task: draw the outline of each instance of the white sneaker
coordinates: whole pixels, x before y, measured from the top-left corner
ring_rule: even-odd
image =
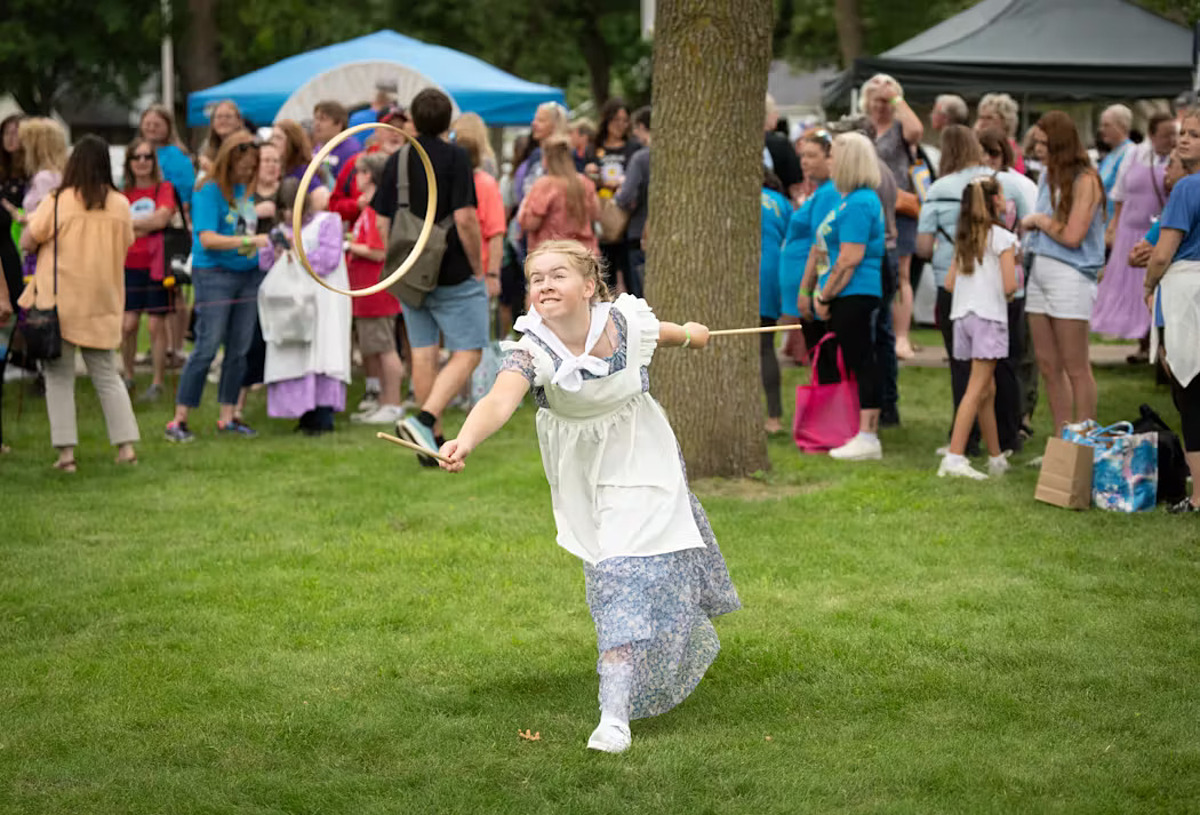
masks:
[[[631,746],[631,734],[628,726],[612,722],[602,722],[592,733],[587,744],[587,748],[610,753],[622,753]]]
[[[937,473],[939,477],[952,476],[969,478],[975,480],[987,480],[988,476],[972,467],[968,459],[960,456],[945,455],[940,464]]]
[[[851,461],[872,460],[882,459],[882,447],[878,438],[870,440],[859,434],[843,445],[830,451],[829,455],[834,459]]]
[[[392,425],[404,417],[404,409],[398,405],[379,405],[375,410],[353,414],[351,420],[356,423],[376,425]]]
[[[1012,450],[1005,450],[998,456],[989,458],[987,467],[989,476],[1000,476],[1009,471],[1010,465],[1007,458],[1012,455]]]
[[[356,410],[361,414],[367,414],[377,409],[380,405],[379,398],[379,393],[369,391],[364,394],[363,398],[358,404]]]
[[[950,447],[948,444],[939,447],[935,450],[935,454],[940,457],[944,457],[950,453]]]

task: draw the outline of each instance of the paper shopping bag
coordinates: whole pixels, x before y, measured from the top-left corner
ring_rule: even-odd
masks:
[[[1093,451],[1091,447],[1060,438],[1048,438],[1035,493],[1035,500],[1070,509],[1086,509],[1090,507],[1092,496]]]

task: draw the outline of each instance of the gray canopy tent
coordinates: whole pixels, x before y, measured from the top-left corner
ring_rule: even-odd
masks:
[[[876,73],[887,73],[900,82],[908,99],[930,102],[937,94],[954,93],[971,99],[993,91],[1048,100],[1083,100],[1173,97],[1192,88],[1194,56],[1193,32],[1125,0],[985,0],[877,57],[856,58],[854,65],[823,85],[822,101],[826,108],[846,108],[853,90]]]

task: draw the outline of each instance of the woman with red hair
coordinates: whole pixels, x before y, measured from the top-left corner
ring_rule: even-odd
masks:
[[[1057,434],[1064,424],[1097,416],[1097,392],[1088,354],[1089,324],[1096,297],[1098,276],[1105,263],[1105,196],[1101,180],[1091,163],[1072,119],[1063,111],[1050,111],[1039,120],[1034,140],[1036,155],[1047,167],[1039,183],[1036,211],[1021,221],[1026,230],[1037,230],[1031,237],[1028,250],[1035,256],[1027,289],[1026,305],[1037,364],[1044,380]]]

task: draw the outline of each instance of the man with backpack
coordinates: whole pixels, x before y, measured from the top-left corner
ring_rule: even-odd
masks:
[[[412,355],[412,384],[421,412],[397,422],[397,434],[435,453],[443,442],[439,420],[447,405],[469,380],[488,341],[488,302],[481,256],[481,232],[477,214],[472,166],[466,150],[443,139],[451,124],[452,103],[443,92],[430,88],[417,93],[408,109],[420,144],[428,155],[436,178],[436,227],[420,259],[392,290],[404,303],[405,324]],[[414,242],[427,208],[428,190],[425,169],[417,153],[407,145],[389,158],[372,204],[378,219],[378,227],[388,251],[385,273],[396,269]],[[439,335],[450,357],[439,372]],[[418,456],[425,466],[438,466],[434,458]]]

